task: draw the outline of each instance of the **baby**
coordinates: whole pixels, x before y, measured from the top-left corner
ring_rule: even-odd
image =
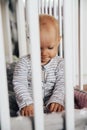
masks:
[[[41,15],[39,16],[40,32],[40,39],[41,57],[41,61],[42,77],[42,81],[43,99],[44,109],[50,112],[60,112],[64,110],[64,60],[57,55],[58,53],[58,48],[60,41],[60,34],[58,22],[53,16],[45,15]],[[26,116],[33,116],[34,114],[34,104],[33,100],[32,83],[32,76],[31,63],[31,59],[30,55],[27,55],[20,59],[15,68],[13,80],[14,88],[15,93],[17,102],[20,110],[21,115]]]

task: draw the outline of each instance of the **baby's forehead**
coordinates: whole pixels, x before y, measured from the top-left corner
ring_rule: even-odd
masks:
[[[50,20],[46,19],[47,20],[43,20],[40,24],[41,29],[42,28],[46,27],[50,28],[51,27],[55,28],[56,24],[56,23]]]
[[[45,15],[40,15],[39,19],[40,25],[40,34],[44,29],[46,32],[50,32],[51,31],[55,33],[56,37],[59,37],[60,35],[59,25],[58,20],[56,20],[53,16]]]
[[[43,14],[38,17],[40,18],[39,19],[40,23],[47,23],[45,22],[50,23],[48,22],[54,23],[58,21],[52,16],[48,15],[44,15],[46,14],[43,15]]]
[[[55,31],[55,26],[51,24],[47,24],[49,23],[45,24],[42,24],[40,27],[40,31],[44,31],[42,30],[49,32],[47,31],[51,32],[49,31]]]
[[[53,30],[55,30],[58,35],[59,33],[58,23],[53,22],[49,20],[45,20],[41,22],[40,25],[40,31],[44,30],[44,29],[48,31]]]
[[[41,26],[40,31],[40,35],[42,40],[43,39],[45,38],[45,40],[47,36],[47,40],[49,37],[50,39],[53,38],[57,39],[59,36],[58,30],[54,25],[50,24],[45,24],[47,25]]]

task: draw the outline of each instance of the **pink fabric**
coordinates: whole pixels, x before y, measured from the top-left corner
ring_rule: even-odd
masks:
[[[87,108],[87,92],[81,91],[77,89],[74,89],[74,94],[75,108],[78,109]]]

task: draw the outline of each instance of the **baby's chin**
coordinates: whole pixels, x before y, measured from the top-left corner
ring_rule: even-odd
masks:
[[[41,65],[45,65],[48,64],[50,60],[46,62],[41,62]]]
[[[48,63],[41,62],[41,65],[46,65]]]

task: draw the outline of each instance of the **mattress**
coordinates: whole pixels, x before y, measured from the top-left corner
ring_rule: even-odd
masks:
[[[51,114],[44,114],[44,122],[45,130],[63,130],[63,122],[62,113],[53,113]],[[11,118],[11,130],[34,130],[34,120],[35,119],[26,117],[18,116],[20,117]]]
[[[44,122],[45,130],[65,130],[65,122],[64,124],[65,120],[64,122],[65,116],[65,112],[63,111],[64,112],[56,113],[48,114],[44,114]],[[20,117],[11,118],[11,130],[34,130],[34,120],[35,119],[26,117],[18,116]],[[87,130],[87,108],[83,108],[85,109],[75,109],[75,130]]]

